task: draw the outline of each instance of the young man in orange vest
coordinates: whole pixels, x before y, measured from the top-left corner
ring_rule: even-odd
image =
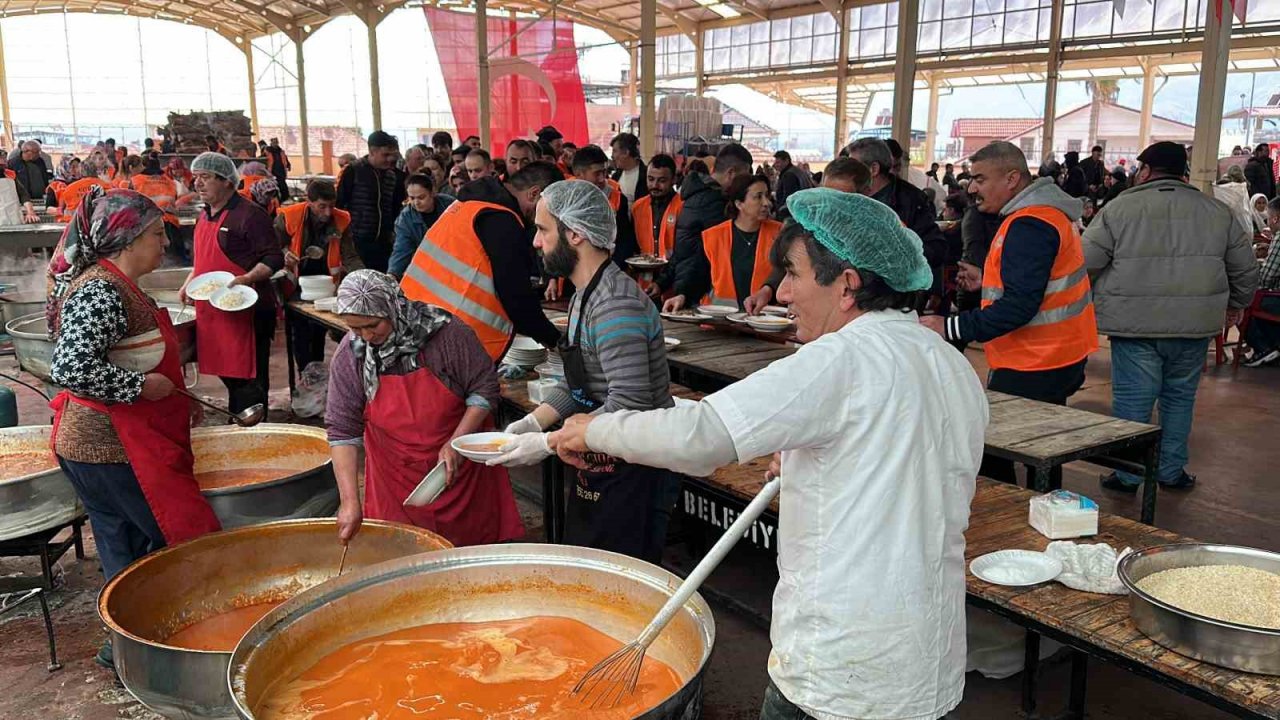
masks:
[[[337,285],[347,273],[364,267],[350,233],[350,214],[334,207],[337,195],[334,184],[328,180],[314,179],[307,186],[307,202],[294,204],[279,210],[274,225],[275,233],[285,251],[285,268],[296,277],[329,275]],[[290,323],[292,351],[298,368],[305,368],[310,362],[323,360],[326,331],[322,326],[307,322]],[[315,259],[306,256],[306,251],[313,247],[319,248],[323,254]]]
[[[591,182],[604,192],[616,216],[617,224],[617,236],[612,258],[621,267],[625,269],[625,260],[639,253],[635,229],[631,220],[629,204],[618,183],[608,177],[608,159],[602,149],[595,145],[586,145],[576,151],[573,156],[572,173],[575,178]]]
[[[472,328],[495,363],[504,356],[514,334],[526,335],[549,349],[557,344],[560,333],[545,316],[530,278],[536,275],[529,230],[538,201],[544,188],[564,178],[551,163],[534,161],[503,184],[490,175],[463,186],[455,201],[427,231],[400,284],[407,298],[444,307]]]
[[[645,185],[647,192],[634,203],[632,215],[639,253],[669,258],[674,250],[676,221],[684,203],[674,189],[676,170],[674,159],[667,154],[658,154],[653,157],[646,169]],[[642,283],[642,288],[652,297],[660,296],[660,291],[656,282]]]
[[[1073,225],[1082,213],[1082,202],[1066,194],[1050,177],[1033,181],[1023,152],[1010,142],[996,141],[971,156],[972,174],[969,190],[981,212],[999,213],[1004,219],[992,243],[983,269],[962,262],[958,282],[971,292],[981,290],[981,307],[948,317],[924,316],[920,320],[950,341],[983,342],[990,370],[988,389],[1061,405],[1084,384],[1086,357],[1098,347],[1097,326],[1080,234]],[[984,462],[983,474],[998,480],[1014,481],[1012,462]]]

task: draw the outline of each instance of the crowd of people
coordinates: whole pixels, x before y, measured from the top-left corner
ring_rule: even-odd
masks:
[[[960,350],[981,342],[989,389],[1061,405],[1080,388],[1100,334],[1110,337],[1114,415],[1147,423],[1158,405],[1163,432],[1158,480],[1165,489],[1190,489],[1187,447],[1196,389],[1210,340],[1240,321],[1257,288],[1280,276],[1280,254],[1267,249],[1260,274],[1254,242],[1280,227],[1280,203],[1262,189],[1264,228],[1188,184],[1187,148],[1165,141],[1145,148],[1131,168],[1106,169],[1101,150],[1032,170],[1018,146],[994,141],[960,163],[917,170],[894,141],[859,138],[815,174],[780,150],[766,168],[741,144],[725,143],[713,156],[642,155],[637,137],[621,132],[608,146],[574,145],[548,127],[491,155],[473,135],[456,147],[447,132],[401,152],[397,137],[375,130],[365,156],[343,158],[337,182],[314,178],[299,202],[287,202],[276,172],[289,162],[265,147],[271,162],[236,165],[215,141],[185,169],[144,151],[136,161],[105,146],[81,160],[67,159],[47,185],[71,221],[50,267],[56,342],[51,376],[67,390],[57,401],[56,453],[87,507],[108,576],[152,549],[218,528],[192,476],[188,407],[169,321],[137,288],[138,279],[159,265],[174,204],[199,200],[191,271],[179,295],[196,306],[199,370],[223,379],[232,413],[266,402],[279,300],[293,298],[308,277],[326,277],[336,286],[335,311],[350,328],[331,355],[325,419],[340,496],[338,539],[349,543],[367,516],[428,527],[458,545],[507,541],[524,533],[504,467],[536,465],[555,455],[577,469],[567,500],[565,542],[659,560],[683,473],[705,474],[727,464],[773,455],[772,475],[786,478],[779,528],[779,572],[773,619],[774,655],[762,718],[853,717],[937,718],[954,709],[964,689],[963,535],[977,474],[1013,482],[1013,464],[982,460],[987,408],[977,376]],[[723,304],[752,315],[779,303],[793,316],[800,351],[694,404],[672,398],[661,316]],[[513,437],[487,465],[463,462],[450,441],[494,426],[501,377],[525,371],[502,364],[517,334],[558,352],[565,372],[533,411],[504,427]],[[190,296],[192,278],[219,270],[258,292],[253,310],[228,313]],[[325,360],[327,332],[299,321],[287,341],[300,364]],[[1280,359],[1280,328],[1256,321],[1246,328],[1254,366]],[[450,480],[443,496],[426,508],[404,508],[405,497],[440,462]],[[145,336],[167,348],[160,363],[125,363],[120,353]],[[1139,478],[1119,472],[1100,479],[1104,489],[1133,493]],[[564,329],[548,320],[543,302],[568,299]],[[40,154],[37,146],[11,162],[22,183]],[[855,661],[867,671],[853,680],[844,671]]]

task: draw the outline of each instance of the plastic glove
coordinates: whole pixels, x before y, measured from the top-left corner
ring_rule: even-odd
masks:
[[[1109,594],[1127,594],[1127,590],[1116,574],[1118,561],[1132,551],[1127,547],[1119,553],[1106,543],[1092,544],[1079,544],[1068,541],[1056,541],[1050,543],[1045,551],[1046,555],[1059,559],[1063,565],[1063,572],[1055,579],[1070,588],[1086,592]]]
[[[520,435],[528,433],[540,433],[543,429],[533,413],[530,413],[508,425],[503,431],[510,434]]]
[[[547,434],[530,432],[516,436],[513,440],[503,445],[500,450],[503,454],[486,462],[488,466],[501,465],[511,467],[535,465],[553,454],[547,439]]]

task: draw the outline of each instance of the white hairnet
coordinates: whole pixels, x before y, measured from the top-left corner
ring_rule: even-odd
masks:
[[[616,217],[607,197],[601,189],[589,182],[577,179],[552,183],[541,193],[548,211],[569,229],[587,238],[592,245],[601,249],[612,250],[615,244],[617,225]]]
[[[234,163],[231,158],[221,153],[208,151],[200,154],[192,162],[191,169],[192,173],[202,171],[209,172],[235,184],[239,182],[239,177]]]

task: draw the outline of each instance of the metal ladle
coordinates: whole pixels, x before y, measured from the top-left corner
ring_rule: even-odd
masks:
[[[230,418],[238,425],[242,427],[251,427],[260,423],[266,417],[266,407],[262,404],[256,404],[238,413],[232,413],[220,407],[208,402],[185,389],[177,388],[178,392],[194,400],[204,406]]]

